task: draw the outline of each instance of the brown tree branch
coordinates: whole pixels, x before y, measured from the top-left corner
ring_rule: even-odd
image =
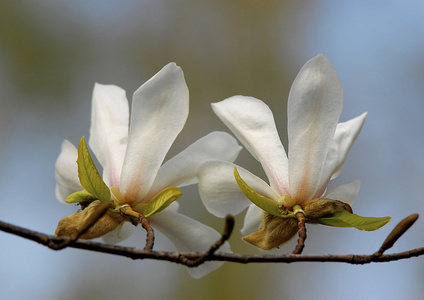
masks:
[[[424,255],[424,247],[414,249],[398,253],[377,255],[373,254],[365,255],[303,255],[295,254],[271,255],[249,255],[215,252],[230,236],[233,224],[233,217],[227,217],[226,222],[226,229],[220,240],[211,246],[209,250],[205,252],[178,252],[156,251],[143,250],[138,248],[104,244],[85,240],[73,240],[69,238],[47,235],[4,222],[0,221],[0,230],[9,233],[34,241],[55,250],[60,250],[64,248],[63,245],[67,247],[92,251],[127,257],[133,259],[151,259],[168,261],[192,267],[196,266],[207,261],[223,261],[246,264],[249,263],[281,263],[304,262],[336,262],[352,264],[361,264],[378,263],[394,261],[416,257]],[[410,216],[400,222],[400,224],[405,224],[405,220],[408,226],[402,226],[402,233],[406,231],[405,228],[412,225],[410,219],[416,219],[417,216],[413,217]],[[392,245],[399,237],[399,231],[395,228],[395,239],[391,239],[388,243]],[[387,243],[387,238],[383,245]]]

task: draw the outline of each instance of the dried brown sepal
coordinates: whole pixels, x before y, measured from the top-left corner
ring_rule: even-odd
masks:
[[[91,202],[84,210],[75,213],[60,220],[56,229],[55,234],[58,236],[62,236],[69,237],[73,239],[81,238],[82,239],[92,239],[100,237],[113,230],[126,219],[119,213],[115,213],[110,211],[103,212],[108,209],[108,205],[104,205],[98,200]]]
[[[308,202],[304,208],[304,213],[309,223],[314,223],[312,220],[322,218],[331,214],[338,210],[345,210],[353,214],[353,211],[349,204],[342,202],[342,201],[323,198],[318,199],[314,199]]]
[[[298,230],[298,223],[297,219],[291,218],[280,218],[272,215],[264,211],[262,217],[260,226],[259,231],[253,233],[243,237],[243,240],[263,250],[269,250],[279,246],[288,241],[295,236]]]

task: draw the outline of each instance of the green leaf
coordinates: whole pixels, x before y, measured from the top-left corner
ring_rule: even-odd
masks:
[[[91,202],[97,199],[97,198],[90,193],[85,190],[84,190],[73,193],[66,198],[66,203],[72,203],[87,202]]]
[[[177,187],[168,187],[160,192],[151,199],[148,203],[136,205],[134,206],[134,210],[139,211],[146,217],[148,217],[154,214],[158,213],[162,211],[166,208],[174,201],[178,199],[182,194],[181,190]]]
[[[272,215],[279,217],[283,217],[280,211],[278,204],[273,200],[263,196],[258,193],[247,184],[240,176],[236,168],[234,168],[234,175],[237,183],[239,187],[244,194],[250,201],[263,210],[267,212]]]
[[[343,210],[338,210],[333,213],[327,217],[312,220],[313,221],[324,225],[336,227],[354,227],[360,230],[373,231],[378,229],[388,223],[391,219],[391,217],[379,217],[381,218],[373,217],[362,217],[355,214],[352,214],[347,211]]]
[[[91,157],[86,144],[84,136],[82,137],[79,144],[78,149],[78,157],[77,161],[78,167],[78,175],[80,182],[82,186],[86,191],[94,196],[102,202],[106,202],[110,200],[110,191],[108,187],[104,182],[97,169]]]

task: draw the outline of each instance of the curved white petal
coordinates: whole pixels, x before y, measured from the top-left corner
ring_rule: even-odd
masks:
[[[337,126],[333,141],[328,153],[327,158],[324,169],[321,179],[320,187],[318,191],[315,196],[315,198],[320,196],[324,191],[329,181],[337,177],[341,171],[346,160],[349,152],[352,146],[360,132],[366,119],[367,114],[366,112],[361,115],[357,117],[346,122],[340,123]]]
[[[103,241],[108,244],[115,244],[120,242],[128,238],[133,235],[134,231],[134,225],[128,222],[122,222],[116,229],[102,236]]]
[[[368,113],[366,112],[361,115],[357,117],[346,122],[340,123],[338,124],[335,135],[334,140],[339,143],[339,149],[338,151],[340,159],[339,158],[340,163],[334,165],[337,165],[337,167],[330,178],[333,179],[337,177],[340,173],[346,160],[348,154],[357,137],[362,129],[365,120]]]
[[[121,191],[128,201],[140,201],[148,192],[162,163],[165,156],[175,139],[182,129],[188,116],[189,94],[182,70],[174,63],[170,63],[144,84],[134,93],[132,107],[132,113],[128,145],[123,166],[121,178]]]
[[[78,155],[77,150],[74,145],[67,140],[63,140],[61,147],[61,152],[55,164],[56,190],[56,196],[58,200],[64,203],[67,197],[74,192],[79,191],[83,189],[80,184],[78,177],[78,167],[76,163]]]
[[[325,195],[324,198],[326,198],[334,200],[338,200],[346,203],[350,205],[352,204],[355,199],[360,187],[360,182],[358,181],[354,181],[354,182],[340,186],[332,190]]]
[[[165,188],[171,186],[182,186],[197,183],[197,171],[200,165],[212,160],[220,160],[233,162],[236,158],[242,148],[238,144],[235,138],[224,132],[213,132],[196,141],[181,152],[169,160],[161,166],[152,187],[147,196],[148,199],[152,197]]]
[[[128,101],[124,90],[119,87],[112,85],[106,85],[96,84],[93,93],[90,134],[89,144],[103,168],[103,179],[108,186],[112,186],[119,187],[119,183],[122,167],[127,146],[128,134],[129,112]]]
[[[263,210],[254,204],[251,204],[248,209],[244,220],[244,224],[242,229],[241,230],[242,235],[246,235],[258,230],[260,225],[262,213],[263,213]]]
[[[167,208],[166,207],[167,211],[171,210],[175,212],[178,212],[180,205],[177,201],[172,202]]]
[[[319,55],[309,61],[302,67],[293,84],[289,95],[288,106],[288,114],[289,162],[288,167],[291,198],[300,204],[311,199],[317,192],[327,156],[335,131],[343,105],[343,93],[340,81],[333,67],[326,57]]]
[[[186,216],[180,214],[172,210],[166,209],[160,213],[153,215],[149,219],[153,227],[165,235],[175,246],[180,252],[200,252],[207,251],[215,242],[219,240],[221,236],[218,232],[211,228]],[[220,267],[224,262],[208,262],[194,268],[188,268],[188,271],[192,277],[199,278]],[[227,242],[217,251],[224,252],[231,252],[229,244]]]
[[[281,194],[288,194],[287,156],[278,134],[272,113],[268,106],[262,101],[251,97],[239,96],[235,96],[211,105],[216,114],[236,136],[246,148],[262,165],[272,187]]]
[[[217,161],[213,161],[204,164],[200,167],[198,172],[199,184],[199,190],[202,201],[208,211],[218,217],[224,217],[228,214],[237,215],[252,203],[245,196],[238,186],[234,176],[234,167],[236,167],[242,179],[252,188],[260,194],[272,199],[277,200],[279,196],[267,183],[255,175],[244,169],[229,162]]]

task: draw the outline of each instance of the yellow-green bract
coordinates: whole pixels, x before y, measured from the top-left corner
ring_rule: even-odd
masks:
[[[374,217],[364,217],[353,214],[345,210],[338,210],[331,214],[322,218],[310,220],[311,222],[334,227],[353,227],[359,229],[359,230],[372,231],[376,230],[388,223],[392,219],[389,217],[384,217],[380,218]],[[236,168],[234,168],[234,176],[239,187],[247,198],[258,207],[272,215],[282,218],[287,218],[294,217],[294,213],[290,213],[283,215],[277,203],[273,200],[265,197],[259,194],[248,185],[240,176]]]
[[[258,193],[247,184],[240,176],[236,168],[234,168],[234,175],[237,183],[239,187],[246,197],[253,203],[263,210],[267,212],[272,215],[279,217],[283,217],[280,211],[278,204],[274,200],[267,198],[263,196]]]
[[[182,195],[181,190],[177,187],[168,187],[160,192],[151,199],[148,203],[144,203],[133,206],[135,210],[141,212],[146,218],[152,215],[160,212],[169,206],[172,202],[176,200]]]
[[[66,198],[66,203],[73,203],[86,202],[90,202],[96,200],[97,200],[95,196],[85,190],[81,190],[83,191],[78,191],[74,193],[73,193]]]
[[[329,226],[338,227],[354,227],[360,230],[373,231],[378,229],[388,223],[391,219],[391,217],[383,217],[379,218],[375,217],[365,217],[359,216],[355,214],[352,214],[346,211],[341,210],[335,212],[331,215],[327,217],[316,219],[314,221],[321,224]]]
[[[109,187],[105,184],[94,163],[91,157],[86,144],[84,136],[82,137],[79,144],[78,149],[78,157],[77,161],[78,169],[78,175],[81,185],[86,191],[94,196],[102,202],[110,201],[110,191]]]

